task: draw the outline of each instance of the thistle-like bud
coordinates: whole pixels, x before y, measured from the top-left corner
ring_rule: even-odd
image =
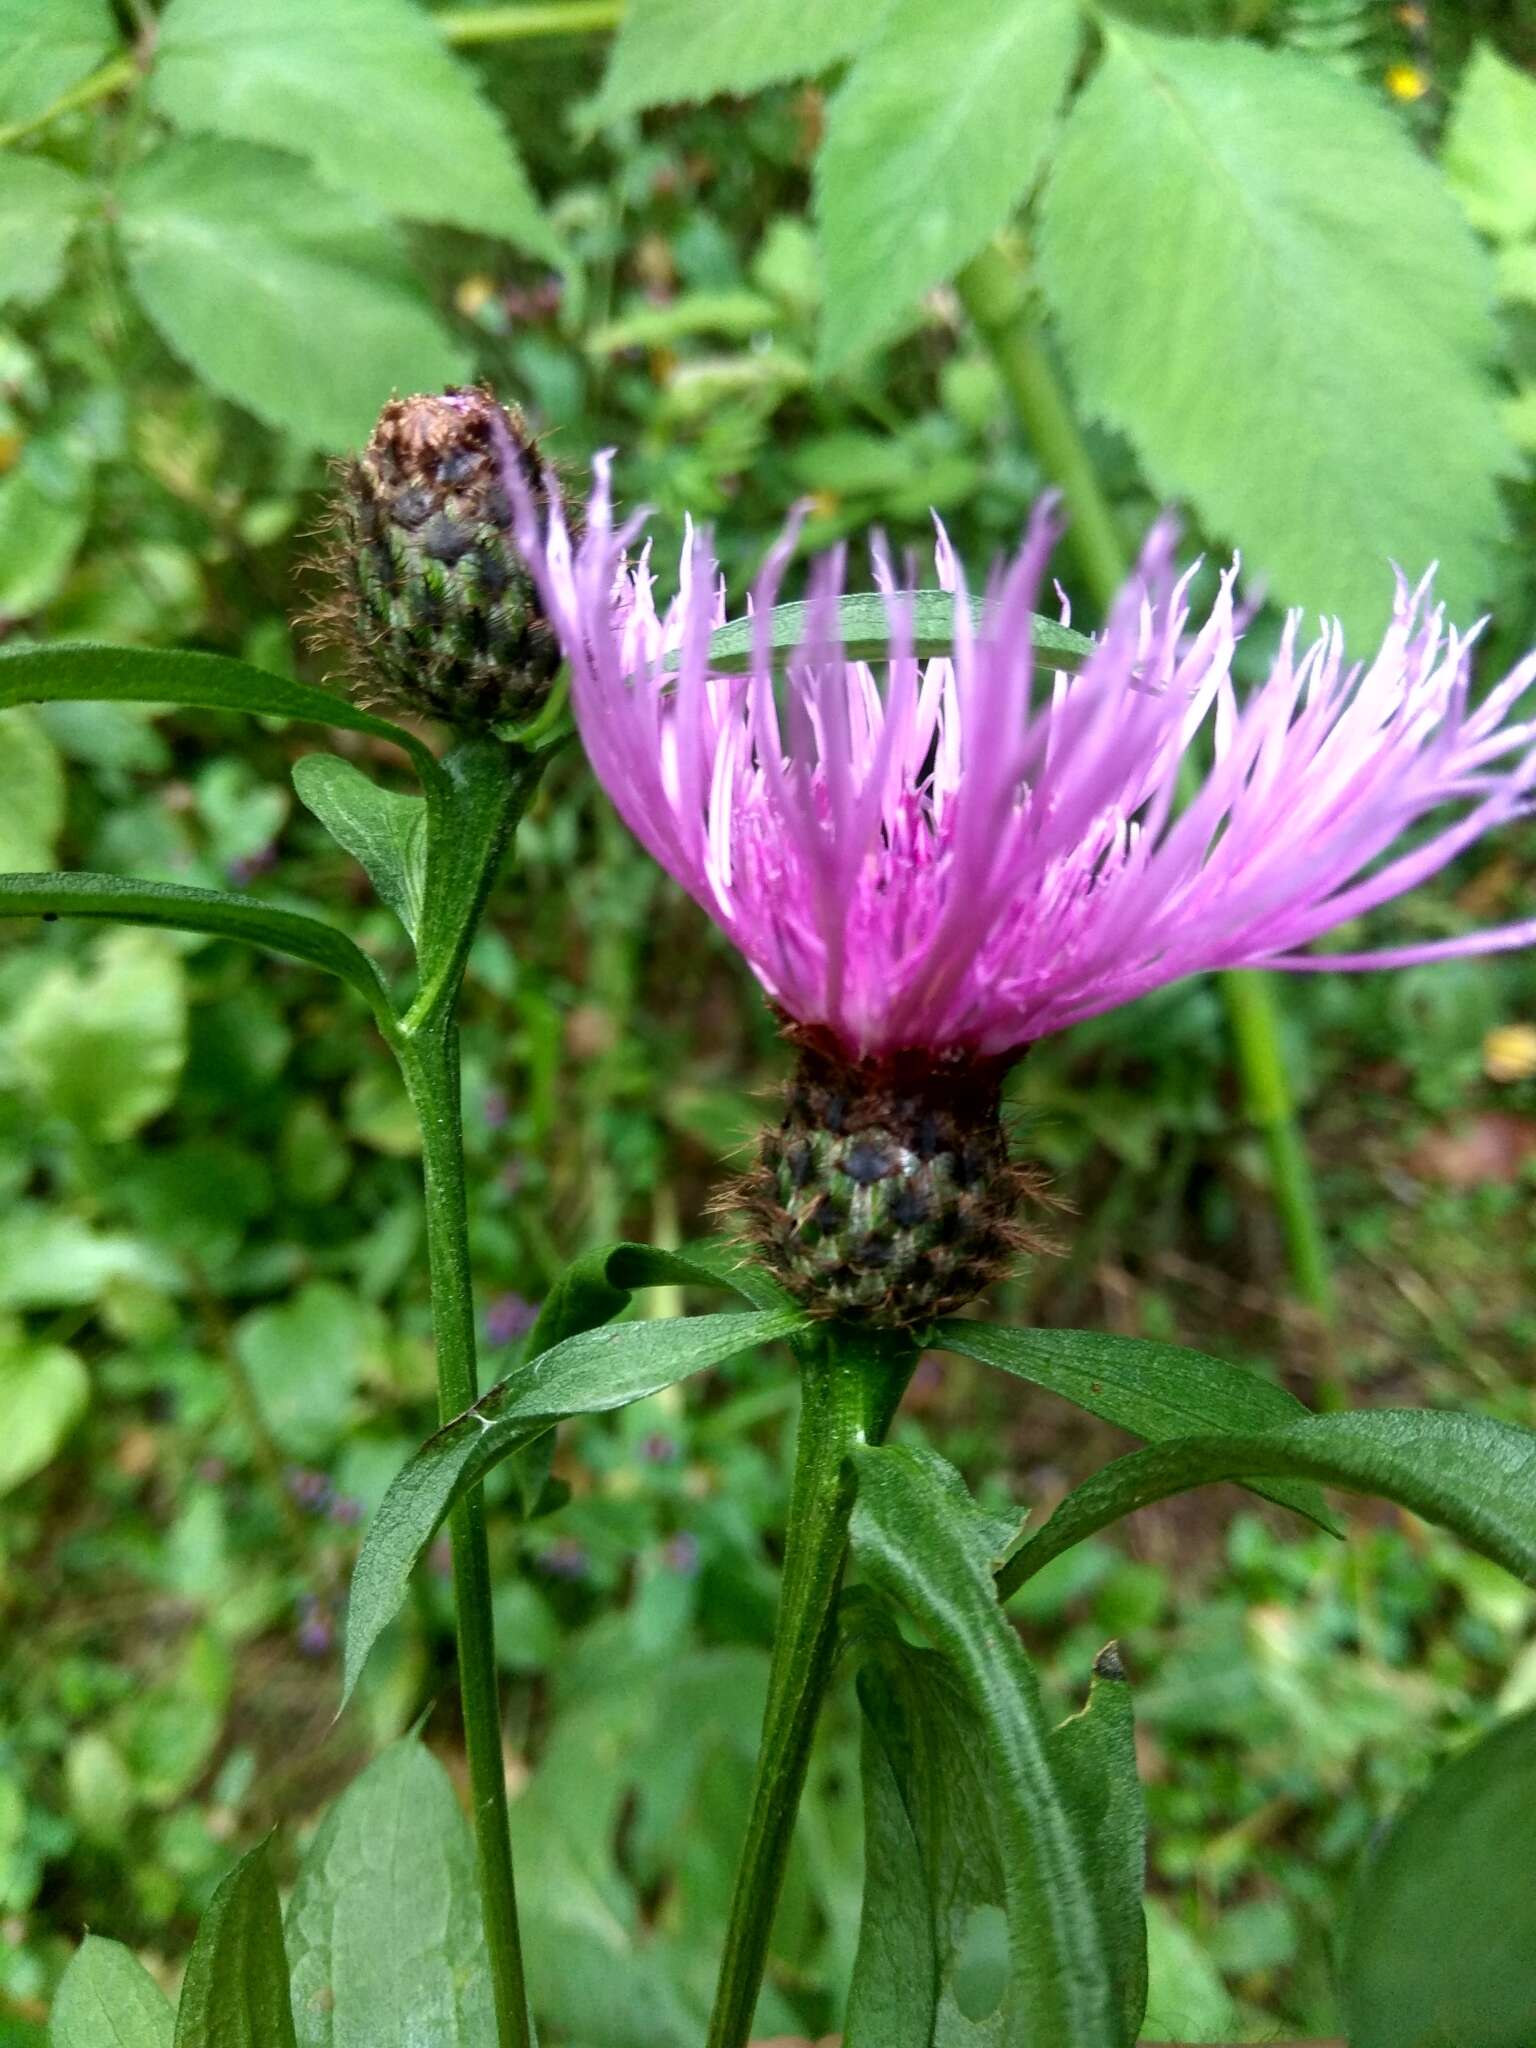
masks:
[[[543,612],[535,584],[515,546],[506,468],[516,462],[531,493],[541,501],[547,490],[534,442],[520,413],[478,387],[394,399],[385,406],[366,448],[342,467],[332,565],[339,591],[318,618],[322,627],[341,628],[356,693],[366,701],[431,715],[464,732],[526,722],[542,708],[561,660],[558,642]]]
[[[1042,1244],[1015,1221],[1020,1202],[1043,1192],[1039,1179],[1010,1158],[1001,1122],[1001,1083],[1009,1061],[908,1052],[852,1061],[816,1034],[794,1031],[801,1052],[781,1121],[761,1134],[758,1163],[729,1198],[746,1218],[749,1237],[760,1256],[807,1311],[899,1328],[916,1328],[967,1303],[1006,1272],[1015,1254]]]

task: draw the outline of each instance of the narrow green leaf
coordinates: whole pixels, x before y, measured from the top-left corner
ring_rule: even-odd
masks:
[[[299,797],[332,836],[364,868],[382,900],[394,911],[413,940],[419,926],[426,873],[427,807],[422,797],[390,791],[371,781],[354,764],[339,757],[318,753],[303,756],[295,765],[291,775]]]
[[[383,2043],[418,2043],[435,2048],[495,2048],[496,2031],[484,1956],[484,1937],[470,1832],[444,1768],[420,1743],[410,1739],[387,1748],[331,1807],[308,1849],[287,1908],[285,1930],[298,2048],[383,2048]]]
[[[716,0],[628,0],[600,95],[590,111],[593,122],[608,121],[651,106],[709,99],[718,94],[745,96],[773,82],[816,75],[861,48],[874,30],[889,0],[840,0],[832,7],[819,0],[755,0],[751,8],[725,7]]]
[[[0,122],[24,122],[44,112],[56,98],[100,63],[120,42],[109,0],[6,0],[0,11]]]
[[[89,198],[89,188],[81,179],[45,158],[8,154],[0,157],[0,303],[12,300],[33,305],[49,296],[61,279],[67,250]]]
[[[849,661],[878,662],[888,658],[891,636],[889,603],[880,593],[849,593],[838,602],[842,655]],[[911,593],[914,654],[920,659],[946,656],[954,650],[954,597],[940,590]],[[1074,672],[1092,651],[1093,640],[1041,615],[1032,615],[1032,642],[1044,665]],[[753,664],[758,626],[753,618],[730,621],[712,634],[709,653],[710,668],[720,674],[747,673]],[[768,617],[767,648],[779,665],[803,644],[811,607],[798,600],[775,607]],[[971,624],[978,635],[985,633],[986,615],[982,599],[969,599]],[[668,665],[675,668],[679,657],[673,653]]]
[[[265,0],[254,10],[247,0],[170,0],[160,19],[150,91],[157,107],[179,126],[287,149],[312,160],[321,177],[402,218],[448,223],[504,238],[553,263],[561,259],[561,246],[541,211],[505,127],[478,92],[472,73],[452,56],[426,10],[407,0]]]
[[[1351,2048],[1525,2048],[1536,2038],[1536,1889],[1531,1880],[1532,1843],[1536,1840],[1536,1711],[1502,1725],[1442,1769],[1397,1823],[1383,1848],[1366,1868],[1352,1920],[1343,1983]]]
[[[1444,139],[1443,160],[1446,177],[1473,223],[1499,241],[1518,242],[1536,230],[1536,80],[1502,56],[1490,42],[1480,42],[1463,74]]]
[[[923,290],[950,277],[1004,223],[1039,171],[1081,39],[1077,0],[954,0],[941,8],[926,0],[893,0],[881,27],[829,104],[824,144],[816,165],[817,207],[827,288],[822,345],[823,365],[839,366],[908,325]]]
[[[1281,601],[1341,615],[1347,631],[1367,637],[1386,623],[1393,595],[1389,558],[1416,575],[1438,558],[1441,595],[1455,618],[1477,610],[1503,526],[1495,479],[1511,461],[1486,367],[1496,346],[1489,265],[1436,171],[1379,97],[1313,59],[1246,41],[1155,36],[1109,25],[1105,61],[1070,113],[1044,196],[1038,241],[1039,271],[1084,405],[1131,437],[1158,492],[1191,499],[1213,536],[1238,543]]]
[[[1260,1434],[1177,1438],[1119,1459],[1072,1492],[999,1573],[999,1589],[1004,1599],[1065,1549],[1141,1506],[1212,1481],[1298,1476],[1358,1493],[1380,1495],[1444,1526],[1522,1578],[1536,1578],[1536,1433],[1484,1417],[1435,1411],[1381,1410],[1314,1416]]]
[[[670,1386],[700,1370],[798,1331],[806,1321],[800,1311],[790,1309],[734,1313],[587,1329],[532,1358],[429,1440],[396,1478],[367,1531],[354,1574],[349,1599],[343,1698],[349,1697],[372,1646],[403,1601],[412,1570],[451,1507],[496,1465],[570,1416],[611,1411]]]
[[[263,1845],[248,1853],[220,1884],[200,1924],[184,1977],[174,2034],[175,2048],[296,2048],[278,1896]]]
[[[952,1317],[937,1326],[936,1343],[1060,1395],[1081,1408],[1151,1442],[1212,1429],[1252,1432],[1300,1418],[1310,1411],[1284,1389],[1244,1369],[1199,1352],[1158,1342],[1085,1331],[1007,1328]],[[1255,1489],[1338,1535],[1341,1529],[1315,1484],[1284,1481]]]
[[[320,920],[239,895],[172,884],[90,873],[57,873],[45,875],[0,875],[0,917],[76,917],[149,925],[226,937],[295,957],[334,974],[360,992],[378,1017],[388,1014],[387,996],[376,968],[348,937]]]
[[[84,701],[172,705],[289,718],[362,733],[391,742],[408,753],[425,779],[438,773],[434,756],[414,734],[331,693],[228,657],[198,651],[150,649],[81,642],[0,653],[0,706],[53,702]]]
[[[169,2001],[131,1951],[119,1943],[88,1935],[66,1968],[54,1998],[49,2027],[50,2048],[172,2048],[175,2020]]]
[[[119,227],[132,289],[169,346],[218,391],[309,447],[340,450],[362,443],[390,390],[427,390],[465,381],[471,358],[439,322],[388,224],[366,205],[319,182],[297,158],[251,144],[188,138],[166,144],[130,168],[118,189]],[[317,347],[317,335],[338,338]]]
[[[1007,1969],[994,1985],[983,1968],[961,1974],[988,1922],[939,1930],[941,1968],[947,1968],[939,2006],[947,1993],[966,2018],[996,2017],[995,2048],[1059,2041],[1080,2048],[1126,2048],[1121,2012],[1078,1818],[1057,1782],[1033,1669],[996,1596],[992,1575],[999,1525],[976,1509],[955,1472],[931,1454],[890,1446],[855,1450],[858,1495],[851,1523],[855,1556],[878,1591],[910,1613],[943,1658],[984,1742],[1002,1886],[994,1904],[1007,1918]]]
[[[1048,1741],[1049,1757],[1063,1797],[1074,1809],[1119,1990],[1124,2038],[1130,2044],[1138,2040],[1146,2009],[1148,1985],[1147,1930],[1143,1899],[1146,1857],[1146,1807],[1137,1765],[1131,1693],[1117,1645],[1110,1643],[1096,1659],[1088,1699],[1082,1711],[1055,1727]]]

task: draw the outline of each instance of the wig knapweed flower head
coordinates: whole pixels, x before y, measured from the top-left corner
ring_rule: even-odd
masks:
[[[950,1260],[923,1306],[947,1306],[1006,1254],[1005,1203],[990,1200],[1001,1148],[942,1127],[941,1104],[978,1091],[994,1105],[1002,1069],[1027,1043],[1199,970],[1257,965],[1297,969],[1398,965],[1536,941],[1536,921],[1378,954],[1312,956],[1310,942],[1420,883],[1484,833],[1529,809],[1536,779],[1535,656],[1473,706],[1469,700],[1470,644],[1431,604],[1429,584],[1400,585],[1393,621],[1370,661],[1350,664],[1337,625],[1304,643],[1300,614],[1288,617],[1266,679],[1241,698],[1231,675],[1241,633],[1230,570],[1203,618],[1190,611],[1191,570],[1175,574],[1172,524],[1160,522],[1078,673],[1041,673],[1031,626],[1056,528],[1049,504],[1037,509],[1018,555],[991,575],[977,627],[957,560],[939,533],[939,581],[955,596],[953,656],[916,660],[911,600],[875,553],[890,618],[884,671],[845,657],[837,635],[842,555],[814,565],[802,644],[772,661],[766,626],[790,547],[776,549],[754,593],[757,656],[742,676],[711,670],[710,635],[725,619],[722,580],[703,537],[689,531],[674,602],[658,610],[647,556],[625,563],[635,525],[615,530],[604,467],[578,546],[555,507],[542,533],[531,497],[521,493],[519,534],[572,667],[574,709],[594,769],[633,832],[736,944],[808,1053],[784,1128],[763,1159],[779,1235],[811,1267],[820,1305],[885,1313],[890,1271],[916,1257],[946,1266],[934,1224],[979,1246],[970,1262]],[[828,1291],[827,1258],[849,1265],[850,1245],[869,1265]],[[1184,801],[1180,770],[1193,748],[1210,762]],[[925,1155],[945,1162],[942,1188],[913,1183]],[[1450,806],[1454,814],[1408,847],[1402,835]],[[985,1126],[973,1099],[966,1126]]]

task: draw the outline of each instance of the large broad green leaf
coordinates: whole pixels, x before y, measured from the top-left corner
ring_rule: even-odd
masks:
[[[0,1497],[46,1467],[86,1409],[91,1384],[84,1364],[75,1352],[61,1345],[13,1343],[0,1349],[0,1418],[4,1419],[0,1441]]]
[[[54,864],[56,843],[65,823],[66,789],[63,765],[54,743],[32,712],[19,707],[0,713],[0,869],[50,869]]]
[[[89,188],[75,175],[46,159],[9,154],[0,157],[0,302],[14,300],[29,304],[47,298],[61,279],[66,253],[89,196]]]
[[[754,0],[752,7],[725,7],[716,0],[629,0],[600,95],[591,112],[594,120],[606,120],[653,105],[702,100],[722,93],[743,96],[776,81],[814,75],[861,48],[874,30],[889,0],[840,0],[830,7],[821,0]]]
[[[1536,1711],[1504,1724],[1442,1770],[1400,1820],[1365,1872],[1352,1921],[1343,1980],[1351,2048],[1527,2048],[1536,2038],[1536,1891],[1531,1872],[1532,1845],[1536,1840]]]
[[[1341,614],[1348,629],[1365,636],[1384,624],[1393,597],[1389,557],[1417,576],[1435,558],[1453,617],[1476,610],[1502,524],[1494,478],[1509,458],[1485,364],[1494,347],[1489,266],[1440,179],[1390,113],[1365,90],[1311,59],[1247,42],[1161,38],[1113,25],[1101,69],[1072,109],[1043,201],[1039,268],[1083,402],[1131,436],[1158,491],[1191,499],[1212,534],[1238,543],[1281,601]]]
[[[119,40],[110,0],[6,0],[0,11],[0,123],[24,122],[46,110],[56,98],[102,61],[117,45]]]
[[[158,108],[181,126],[288,149],[310,158],[323,178],[405,218],[445,222],[509,239],[533,254],[558,262],[560,244],[540,211],[505,127],[477,91],[472,74],[451,55],[426,11],[412,0],[264,0],[171,0],[160,20],[150,91]]]
[[[1441,1524],[1524,1579],[1536,1578],[1536,1433],[1480,1416],[1431,1411],[1383,1410],[1315,1416],[1258,1434],[1177,1438],[1115,1461],[1068,1495],[1042,1527],[1010,1559],[998,1578],[1004,1598],[1065,1549],[1141,1506],[1211,1481],[1295,1476],[1387,1498]]]
[[[1444,141],[1443,159],[1446,176],[1473,223],[1497,239],[1514,242],[1536,231],[1536,80],[1503,57],[1491,44],[1480,42],[1462,78]]]
[[[1205,1354],[1158,1342],[1085,1331],[1007,1328],[951,1317],[937,1326],[936,1343],[1060,1395],[1082,1408],[1151,1442],[1211,1429],[1251,1432],[1299,1418],[1308,1412],[1292,1394],[1257,1375]],[[1284,1481],[1256,1489],[1337,1534],[1340,1528],[1315,1484]]]
[[[465,380],[470,358],[441,325],[401,254],[393,230],[363,203],[321,184],[296,157],[245,143],[186,139],[163,146],[128,172],[118,191],[119,218],[129,278],[146,311],[167,342],[215,389],[310,447],[342,450],[363,441],[390,391],[432,389]]]
[[[229,657],[189,650],[164,650],[79,643],[0,653],[0,706],[88,700],[143,704],[173,704],[187,708],[225,710],[295,719],[359,732],[390,741],[408,752],[425,781],[437,777],[436,759],[415,735],[341,697]]]
[[[839,600],[838,615],[842,652],[846,660],[877,662],[888,658],[891,636],[889,601],[878,593],[850,593]],[[912,651],[919,660],[951,654],[955,635],[955,599],[941,590],[911,593]],[[1044,666],[1076,671],[1093,649],[1093,640],[1041,615],[1031,615],[1032,642]],[[745,673],[753,666],[759,628],[758,621],[747,617],[718,628],[710,638],[710,667],[720,674]],[[809,604],[797,600],[774,608],[767,616],[765,644],[771,658],[781,662],[796,651],[804,641],[810,613]],[[978,634],[984,634],[986,615],[983,600],[974,597],[969,604],[972,625]],[[674,653],[667,664],[675,667],[680,657]]]
[[[1123,1999],[1096,1891],[1082,1819],[1057,1778],[1033,1669],[997,1600],[992,1572],[1003,1531],[972,1504],[957,1474],[934,1455],[896,1447],[864,1447],[853,1453],[858,1489],[852,1524],[854,1555],[878,1591],[911,1615],[942,1659],[958,1710],[948,1710],[951,1728],[910,1770],[910,1781],[932,1814],[914,1813],[913,1833],[948,1858],[945,1838],[964,1826],[974,1839],[965,1852],[971,1871],[956,1913],[935,1926],[939,1977],[936,2026],[944,2022],[946,1999],[967,2021],[995,2018],[991,2034],[938,2033],[935,2038],[986,2041],[994,2048],[1034,2048],[1046,2042],[1071,2042],[1074,2048],[1126,2048]],[[903,1776],[900,1740],[886,1744],[898,1783]],[[962,1789],[956,1776],[962,1756],[978,1783]],[[1006,1953],[995,1938],[1000,1913]]]
[[[391,791],[373,782],[348,760],[316,752],[303,757],[292,769],[294,785],[301,799],[331,835],[363,867],[381,897],[398,916],[413,940],[418,932],[426,874],[427,809],[422,797]]]
[[[412,1570],[449,1510],[493,1468],[570,1416],[616,1410],[706,1368],[804,1328],[805,1317],[793,1308],[625,1324],[582,1331],[530,1360],[431,1438],[397,1476],[367,1531],[349,1597],[344,1692],[349,1696],[375,1639],[400,1608]]]
[[[248,1853],[221,1883],[203,1917],[187,1965],[175,2026],[175,2048],[296,2048],[278,1896],[263,1845]]]
[[[285,1453],[301,1462],[316,1463],[331,1457],[343,1432],[362,1380],[377,1358],[376,1313],[333,1279],[310,1280],[287,1301],[253,1310],[236,1323],[232,1341],[270,1435]]]
[[[169,2001],[131,1951],[119,1943],[88,1935],[67,1967],[55,1993],[49,2027],[50,2048],[172,2048],[175,2020]]]
[[[166,1109],[175,1097],[187,1051],[187,997],[181,962],[170,940],[151,931],[110,931],[97,939],[89,962],[61,961],[32,985],[10,1018],[2,1038],[15,1077],[45,1113],[62,1118],[89,1140],[102,1143],[124,1142]]]
[[[426,1749],[414,1740],[398,1742],[379,1756],[330,1809],[308,1849],[284,1919],[298,2048],[380,2048],[387,2042],[431,2044],[431,2048],[494,2048],[496,2038],[471,1835],[445,1770]]]
[[[1077,0],[953,0],[939,8],[929,0],[894,0],[878,32],[829,105],[825,141],[817,161],[818,214],[827,290],[822,345],[824,365],[839,365],[909,324],[921,291],[951,276],[1005,220],[1041,168],[1055,115],[1071,72],[1081,32]]]
[[[230,893],[100,874],[61,873],[44,875],[0,875],[0,916],[54,919],[63,916],[150,925],[230,938],[302,959],[339,977],[363,995],[382,1023],[389,1019],[388,998],[376,969],[346,935],[318,919]]]

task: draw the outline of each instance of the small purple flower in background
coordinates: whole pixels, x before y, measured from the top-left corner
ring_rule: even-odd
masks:
[[[329,1507],[332,1497],[331,1482],[324,1472],[309,1468],[291,1466],[286,1469],[284,1477],[288,1492],[298,1504],[316,1513],[323,1512]]]
[[[879,666],[845,659],[838,629],[843,552],[813,565],[800,645],[774,662],[766,630],[794,533],[776,547],[753,595],[761,631],[746,675],[712,670],[709,639],[725,618],[724,582],[703,536],[689,529],[674,603],[658,612],[648,557],[625,562],[638,522],[614,528],[606,463],[575,542],[552,489],[545,527],[521,472],[506,463],[520,541],[571,666],[574,710],[591,762],[626,824],[746,956],[801,1056],[783,1117],[735,1194],[758,1250],[808,1309],[914,1328],[971,1300],[1032,1242],[1013,1217],[1040,1185],[1009,1157],[999,1118],[1002,1075],[1029,1043],[1198,971],[1253,966],[1306,970],[1395,966],[1536,943],[1536,920],[1377,953],[1314,956],[1311,942],[1418,885],[1487,832],[1530,811],[1536,782],[1535,656],[1527,657],[1475,707],[1468,699],[1472,645],[1418,587],[1400,583],[1392,624],[1369,661],[1349,663],[1336,625],[1304,643],[1300,613],[1289,615],[1266,677],[1240,699],[1231,674],[1241,638],[1230,569],[1203,617],[1192,616],[1189,572],[1175,574],[1172,522],[1158,524],[1078,673],[1041,674],[1031,625],[1057,527],[1049,504],[1037,508],[1018,556],[991,575],[977,624],[960,565],[939,530],[938,579],[955,600],[952,656],[916,659],[912,603],[877,545],[874,576],[886,599],[889,655]]]
[[[662,1558],[665,1568],[681,1577],[693,1577],[698,1571],[700,1559],[700,1548],[697,1538],[690,1532],[678,1532],[668,1539],[662,1548]]]
[[[270,843],[250,854],[236,857],[227,864],[226,875],[231,887],[242,888],[276,868],[279,857],[276,843]]]
[[[429,1568],[434,1575],[441,1580],[450,1579],[452,1574],[452,1546],[450,1537],[443,1535],[435,1539],[428,1552],[427,1559]]]
[[[537,1555],[536,1562],[539,1570],[549,1577],[574,1582],[585,1578],[589,1570],[589,1557],[584,1545],[575,1537],[561,1537],[549,1544]]]
[[[338,1495],[329,1502],[328,1512],[330,1520],[341,1527],[355,1527],[361,1522],[364,1510],[362,1502],[354,1496]]]
[[[305,1594],[299,1597],[297,1637],[298,1646],[303,1654],[318,1658],[329,1654],[334,1645],[335,1633],[333,1622],[317,1595]]]
[[[502,1128],[507,1122],[510,1112],[509,1098],[502,1088],[490,1088],[483,1097],[482,1112],[483,1120],[487,1128],[494,1130]]]
[[[537,1320],[538,1308],[519,1294],[512,1292],[497,1296],[487,1307],[485,1319],[486,1342],[494,1347],[513,1343],[528,1332]]]
[[[650,1432],[642,1441],[639,1447],[640,1458],[647,1463],[662,1465],[675,1463],[680,1454],[680,1449],[675,1439],[661,1432]]]

